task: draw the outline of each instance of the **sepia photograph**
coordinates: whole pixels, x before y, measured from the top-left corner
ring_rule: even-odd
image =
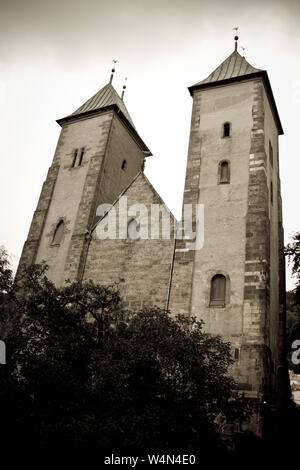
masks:
[[[300,164],[298,139],[300,122],[300,3],[295,0],[258,2],[183,0],[85,0],[0,0],[0,132],[1,138],[0,309],[0,453],[7,462],[42,468],[60,466],[145,468],[186,465],[199,469],[216,464],[284,461],[296,465],[300,433]]]

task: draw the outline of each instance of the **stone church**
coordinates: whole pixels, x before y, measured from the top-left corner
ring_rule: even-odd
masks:
[[[145,159],[152,154],[139,134],[122,99],[115,90],[111,81],[73,113],[57,121],[61,131],[52,164],[48,172],[22,253],[19,268],[45,260],[49,266],[48,276],[57,285],[62,285],[66,279],[84,281],[90,279],[104,285],[118,284],[125,306],[134,310],[147,306],[157,306],[172,311],[204,319],[206,332],[222,335],[225,340],[230,341],[235,362],[232,371],[240,390],[257,405],[253,428],[261,429],[261,409],[272,395],[281,393],[284,374],[285,272],[279,168],[278,138],[283,132],[267,72],[253,67],[237,52],[237,36],[234,51],[205,79],[188,88],[193,102],[187,165],[183,204],[204,205],[204,244],[200,250],[192,249],[186,238],[166,237],[160,232],[158,237],[98,238],[97,228],[109,214],[109,210],[99,217],[97,209],[101,204],[111,204],[116,213],[120,213],[121,197],[126,196],[128,207],[141,203],[150,210],[153,205],[159,205],[164,213],[169,211],[143,172]],[[171,236],[175,232],[176,220],[169,212]],[[138,221],[128,218],[128,225]],[[193,228],[197,222],[193,213]]]

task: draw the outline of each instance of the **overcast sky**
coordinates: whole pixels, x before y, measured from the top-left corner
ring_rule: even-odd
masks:
[[[192,100],[186,88],[203,79],[234,50],[233,27],[239,26],[239,45],[245,48],[244,55],[250,64],[268,72],[285,134],[280,139],[280,163],[286,243],[293,233],[300,230],[299,182],[300,67],[299,55],[300,45],[300,2],[288,0],[284,2],[263,0],[244,3],[236,0],[203,2],[199,0],[126,0],[51,0],[0,0],[0,61],[1,205],[1,222],[0,245],[4,245],[12,257],[13,267],[17,265],[42,186],[53,157],[60,129],[55,120],[71,113],[109,81],[112,59],[118,59],[114,81],[115,89],[121,94],[124,77],[128,77],[125,102],[138,131],[154,155],[147,161],[146,174],[176,216],[180,217],[186,162]],[[288,289],[294,285],[288,277]]]

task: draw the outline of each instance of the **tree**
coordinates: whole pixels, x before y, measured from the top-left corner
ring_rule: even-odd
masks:
[[[294,298],[297,305],[300,305],[300,232],[298,232],[292,237],[293,243],[288,244],[285,249],[285,253],[288,258],[288,262],[292,264],[292,274],[296,279],[296,286],[293,292]]]
[[[0,250],[0,340],[4,337],[9,326],[9,313],[10,309],[8,305],[10,301],[10,297],[8,294],[12,291],[13,281],[13,274],[10,268],[9,258],[7,253],[5,249],[1,245]]]
[[[7,293],[11,288],[13,283],[13,279],[12,270],[10,269],[10,265],[8,255],[4,247],[0,245],[0,294]]]
[[[154,308],[133,312],[124,311],[118,291],[114,286],[106,287],[89,282],[82,285],[76,282],[57,289],[47,278],[45,265],[37,265],[25,270],[21,285],[16,284],[7,290],[14,307],[13,323],[7,335],[7,364],[0,383],[0,402],[2,426],[6,429],[4,443],[44,449],[89,449],[105,455],[110,452],[121,455],[133,455],[137,453],[196,452],[203,453],[221,448],[215,420],[221,416],[230,421],[243,419],[248,413],[242,398],[234,392],[235,383],[228,375],[228,368],[232,361],[229,344],[216,337],[203,333],[202,322],[181,316],[173,317],[167,312]]]

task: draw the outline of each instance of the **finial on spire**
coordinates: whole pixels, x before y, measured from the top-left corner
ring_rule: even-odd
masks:
[[[110,81],[109,83],[111,84],[112,82],[115,70],[115,65],[117,62],[117,60],[113,59],[113,62],[114,64],[111,72]]]
[[[237,42],[239,38],[237,35],[237,34],[239,27],[238,26],[233,28],[233,30],[237,31],[236,32],[236,34],[234,38],[235,42],[235,53],[237,50],[237,46],[238,46]]]
[[[127,77],[125,77],[124,82],[122,93],[121,99],[123,100],[126,88]]]
[[[121,98],[123,100],[125,92],[126,87],[127,77],[125,77],[123,88]]]

